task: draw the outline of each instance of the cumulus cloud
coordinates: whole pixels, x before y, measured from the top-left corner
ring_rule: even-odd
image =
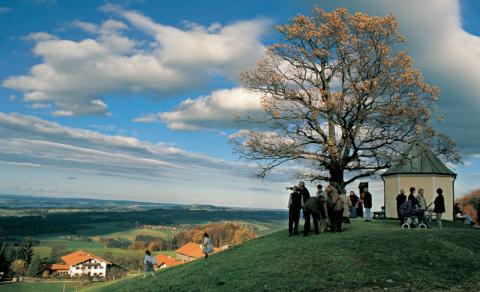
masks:
[[[193,99],[185,99],[179,106],[168,112],[146,115],[136,119],[133,121],[147,123],[157,121],[165,122],[170,129],[175,130],[191,130],[224,129],[237,128],[245,125],[250,121],[254,121],[264,116],[261,104],[261,96],[243,88],[233,88],[231,89],[214,90],[211,94]]]
[[[116,92],[139,93],[157,98],[179,95],[207,85],[214,77],[235,78],[238,71],[254,63],[263,53],[264,47],[260,40],[262,34],[268,25],[268,21],[259,19],[237,22],[227,25],[214,24],[208,27],[190,23],[184,29],[165,25],[156,22],[139,12],[126,10],[114,5],[107,5],[102,8],[107,13],[125,19],[131,27],[120,21],[111,18],[100,24],[88,23],[77,19],[72,25],[92,34],[90,38],[78,40],[59,39],[45,32],[28,34],[25,38],[36,42],[32,53],[42,58],[42,62],[32,67],[28,75],[11,76],[3,81],[3,86],[23,92],[25,102],[48,101],[55,105],[54,115],[68,116],[81,115],[104,115],[109,113],[104,99],[105,95]],[[146,45],[145,39],[132,39],[124,34],[127,29],[136,29],[144,33],[150,45]]]
[[[383,16],[391,13],[396,16],[400,25],[400,29],[407,37],[406,48],[413,57],[416,67],[422,70],[427,81],[440,87],[441,93],[439,104],[439,111],[445,115],[445,122],[438,125],[439,129],[452,137],[466,154],[480,152],[477,142],[480,138],[478,111],[480,104],[480,84],[476,76],[480,76],[480,37],[463,30],[460,7],[462,1],[437,0],[417,1],[413,0],[397,1],[370,0],[358,1],[349,0],[340,2],[320,0],[313,2],[326,10],[342,6],[346,7],[351,11],[365,11],[369,14]]]

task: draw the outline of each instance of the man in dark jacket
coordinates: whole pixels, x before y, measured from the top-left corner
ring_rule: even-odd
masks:
[[[302,200],[302,207],[304,206],[306,202],[310,199],[310,194],[303,181],[300,181],[298,185],[299,193],[301,194]],[[311,214],[308,208],[303,208],[303,215],[305,220],[304,225],[304,231],[303,236],[307,236],[310,231],[310,218]],[[317,228],[318,230],[318,226],[317,224]],[[318,225],[318,220],[317,223]]]
[[[401,189],[400,191],[400,195],[399,193],[396,198],[397,208],[397,213],[398,217],[400,220],[400,225],[403,225],[405,219],[402,213],[400,210],[403,203],[406,202],[407,197],[403,189]]]
[[[299,191],[297,186],[293,187],[293,191],[290,195],[288,206],[289,212],[289,224],[288,222],[289,236],[290,236],[298,234],[298,227],[300,215],[300,212],[302,208],[302,196],[300,192]]]
[[[417,201],[415,194],[416,189],[413,187],[410,188],[410,193],[407,199],[409,201],[411,201],[412,208],[416,208],[418,204]]]
[[[372,196],[369,192],[367,187],[365,187],[364,190],[364,200],[365,216],[365,220],[367,221],[371,221],[372,217],[371,215],[372,201]]]
[[[435,191],[437,192],[437,196],[434,201],[434,207],[433,211],[436,215],[436,221],[439,228],[443,228],[441,218],[442,214],[445,213],[445,206],[443,194],[443,190],[440,188],[439,188]]]

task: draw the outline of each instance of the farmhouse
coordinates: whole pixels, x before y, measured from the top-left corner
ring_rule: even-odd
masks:
[[[184,263],[183,261],[177,260],[173,258],[162,254],[159,254],[155,256],[155,258],[157,263],[157,267],[160,268],[166,268],[175,266]]]
[[[177,258],[183,261],[190,261],[198,259],[203,257],[204,255],[202,249],[202,245],[197,243],[191,242],[189,243],[188,243],[176,250]],[[220,248],[215,248],[214,246],[214,250],[213,253],[220,251]]]
[[[415,187],[417,191],[423,188],[425,192],[424,196],[428,206],[433,201],[436,195],[436,188],[442,188],[445,201],[445,207],[446,211],[443,218],[447,220],[453,220],[454,182],[456,178],[456,174],[440,161],[440,159],[424,144],[419,141],[414,141],[407,149],[398,161],[394,162],[390,168],[381,175],[385,185],[384,192],[386,217],[397,218],[396,201],[396,197],[402,188],[408,196],[409,187]],[[430,206],[430,210],[434,207]]]
[[[68,275],[72,277],[78,276],[99,277],[105,277],[107,272],[107,267],[113,264],[101,257],[100,257],[82,250],[79,250],[74,252],[61,257],[61,258],[64,263],[58,264],[52,264],[48,269],[53,274],[59,274]]]

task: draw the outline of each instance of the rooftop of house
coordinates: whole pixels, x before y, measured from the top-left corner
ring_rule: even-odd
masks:
[[[98,261],[104,262],[108,264],[112,264],[110,262],[103,258],[88,252],[81,250],[79,250],[66,255],[65,255],[61,257],[65,264],[69,266],[76,265],[76,264],[84,262],[90,259],[95,259]]]
[[[184,263],[181,261],[177,260],[173,258],[162,254],[159,254],[155,256],[155,258],[157,263],[160,267],[163,263],[164,264],[168,267],[170,267],[178,265]]]
[[[192,242],[190,242],[176,250],[176,253],[187,256],[195,258],[200,258],[204,256],[202,249],[201,244],[196,243]],[[214,248],[214,253],[219,251],[220,249],[218,248]]]
[[[445,165],[429,148],[429,147],[419,141],[416,141],[411,144],[408,147],[398,160],[394,162],[390,168],[381,175],[385,176],[397,174],[421,174],[444,175],[448,175],[455,176],[456,174]]]
[[[53,270],[69,270],[70,266],[69,265],[61,264],[52,264],[51,266],[50,264],[50,269]]]

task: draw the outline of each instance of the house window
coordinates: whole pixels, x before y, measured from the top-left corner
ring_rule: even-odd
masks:
[[[76,270],[80,270],[79,269],[78,265],[77,267],[75,267]]]

